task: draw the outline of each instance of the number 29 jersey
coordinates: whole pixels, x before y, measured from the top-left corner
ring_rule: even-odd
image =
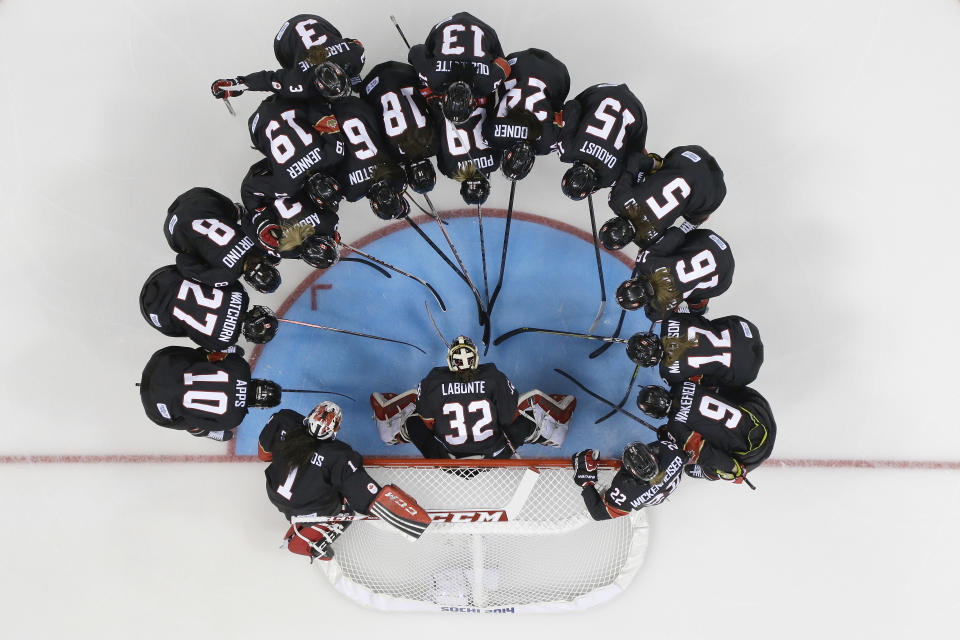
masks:
[[[452,457],[482,456],[491,457],[502,452],[508,446],[502,429],[516,420],[519,395],[510,381],[492,362],[479,365],[474,374],[468,378],[445,367],[435,367],[421,382],[418,388],[417,413],[425,420],[434,420],[433,434],[447,449]]]

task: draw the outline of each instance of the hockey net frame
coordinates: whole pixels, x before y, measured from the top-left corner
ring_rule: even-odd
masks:
[[[515,613],[581,610],[609,600],[627,588],[645,558],[649,523],[642,510],[612,520],[594,521],[584,506],[579,487],[573,481],[570,459],[456,460],[368,457],[363,461],[368,472],[379,484],[394,484],[414,497],[435,520],[419,540],[412,540],[380,520],[356,520],[334,544],[335,558],[319,564],[334,588],[362,605],[386,611],[437,611],[471,613]],[[608,484],[620,461],[601,459],[599,488]]]

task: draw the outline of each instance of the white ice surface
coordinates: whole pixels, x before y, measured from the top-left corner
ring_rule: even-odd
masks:
[[[206,185],[234,195],[255,152],[248,149],[244,125],[256,98],[236,98],[236,120],[208,95],[211,80],[274,66],[270,39],[283,19],[300,12],[318,12],[365,43],[369,64],[405,54],[387,15],[394,13],[414,41],[444,16],[465,8],[495,26],[506,49],[547,48],[568,64],[573,94],[595,82],[627,82],[643,101],[650,121],[648,148],[661,153],[678,144],[701,144],[719,158],[730,193],[712,221],[737,252],[735,286],[711,306],[715,314],[742,313],[762,327],[769,357],[757,385],[772,402],[780,429],[775,458],[960,461],[960,422],[950,408],[955,401],[958,204],[960,4],[954,0],[724,1],[543,3],[227,2],[36,2],[4,0],[0,3],[0,207],[6,232],[1,399],[4,415],[0,455],[219,454],[221,445],[156,428],[145,420],[133,384],[158,338],[140,319],[135,300],[146,273],[170,259],[159,225],[169,200],[189,186]],[[764,467],[755,474],[760,491],[691,482],[653,513],[649,561],[628,595],[592,612],[549,618],[390,616],[358,609],[323,585],[302,559],[275,549],[284,523],[264,498],[259,464],[19,464],[0,464],[4,526],[0,527],[0,617],[4,638],[239,637],[330,633],[406,637],[629,633],[644,637],[833,638],[953,637],[958,613],[960,471]],[[547,158],[519,188],[516,207],[588,228],[585,209],[559,193],[560,164]],[[375,218],[359,209],[340,226],[347,239],[372,230]],[[444,184],[435,197],[441,207],[457,204],[456,190]],[[287,287],[299,281],[294,267],[283,267]]]

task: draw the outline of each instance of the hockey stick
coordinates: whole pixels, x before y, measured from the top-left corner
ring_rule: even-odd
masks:
[[[384,341],[401,344],[411,347],[425,354],[427,353],[421,348],[410,343],[394,339],[336,328],[282,318],[276,318],[280,322],[288,323],[315,328],[335,332]]]
[[[236,113],[229,100],[226,96],[222,100],[227,109],[231,116],[236,117]]]
[[[503,242],[500,268],[497,283],[488,305],[488,314],[492,314],[492,310],[502,286],[505,269],[510,228],[512,219],[515,193],[516,187],[516,181],[511,181],[511,186],[505,224],[504,238]]]
[[[601,291],[601,303],[596,316],[589,328],[587,332],[592,334],[603,314],[606,301],[606,295],[599,244],[592,194],[588,194],[588,201],[591,225],[597,265]]]
[[[429,308],[427,301],[425,299],[425,308],[433,327],[440,338],[446,347],[449,348],[449,342],[446,340],[435,321]]]
[[[411,47],[404,33],[398,23],[394,15],[390,14],[390,19],[394,25],[400,36],[405,44],[409,50]]]
[[[331,391],[323,390],[299,389],[290,389],[282,388],[282,393],[296,393],[319,394],[326,394],[344,397],[349,399],[356,402],[355,398],[345,394]]]
[[[411,274],[396,267],[346,243],[340,242],[340,245],[364,257],[373,262],[416,281],[426,287],[433,295],[442,311],[446,312],[446,306],[442,299],[434,288],[427,282]]]
[[[445,220],[444,220],[430,211],[426,209],[417,201],[413,197],[409,192],[405,191],[403,193],[412,204],[418,208],[421,212],[435,220],[438,220],[445,225],[449,223]]]
[[[373,263],[363,259],[357,258],[344,257],[338,260],[342,262],[345,261],[356,262],[370,267],[374,269],[380,273],[384,276],[388,278],[392,278],[392,276],[389,272]]]
[[[485,305],[489,315],[490,303],[486,262],[485,251],[485,245],[483,225],[482,205],[478,204],[477,207],[477,213],[479,229],[481,251],[482,267],[484,283],[484,295]]]
[[[453,270],[457,274],[460,279],[469,284],[468,281],[464,275],[459,269],[442,251],[422,229],[418,224],[408,217],[403,218],[429,245]]]
[[[522,333],[531,332],[541,333],[586,339],[603,341],[609,343],[619,343],[626,344],[629,340],[622,338],[608,337],[604,336],[582,333],[527,327],[521,327],[502,334],[492,343],[496,346],[508,339]]]
[[[614,409],[608,413],[594,421],[596,425],[604,421],[616,413],[616,410],[622,408],[628,399],[634,383],[638,374],[640,368],[640,364],[637,364],[631,378],[624,396]]]
[[[627,416],[645,426],[655,432],[658,430],[655,427],[644,420],[629,412],[623,409],[618,407],[613,403],[589,389],[572,376],[560,369],[555,368],[554,371],[565,377],[589,395],[602,402],[612,407],[617,411]]]

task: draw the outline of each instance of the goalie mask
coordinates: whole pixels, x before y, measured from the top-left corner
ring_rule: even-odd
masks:
[[[264,379],[251,379],[248,394],[248,406],[255,408],[271,408],[280,404],[282,391],[281,387],[276,383],[272,381]]]
[[[243,318],[242,327],[242,333],[245,339],[254,344],[263,344],[270,341],[276,334],[278,326],[278,322],[276,317],[272,310],[267,307],[259,305],[255,305],[247,311]]]
[[[455,372],[473,370],[477,369],[479,362],[479,355],[477,347],[471,339],[460,334],[449,346],[447,356],[447,363],[450,370]]]
[[[577,201],[584,199],[595,190],[598,179],[597,174],[593,168],[582,162],[576,162],[571,168],[566,171],[562,179],[561,186],[562,192],[571,199]]]
[[[651,332],[640,332],[631,336],[628,341],[626,348],[627,354],[631,361],[642,367],[652,367],[659,364],[664,355],[664,350],[661,342],[658,336]]]
[[[316,66],[314,72],[315,76],[314,80],[317,88],[323,97],[329,100],[340,98],[348,95],[350,91],[348,77],[341,67],[334,63],[327,61]]]
[[[620,217],[614,217],[603,224],[600,229],[598,234],[601,244],[608,250],[620,250],[632,241],[636,233],[633,224],[627,219]]]
[[[622,465],[634,478],[644,481],[649,481],[655,477],[659,471],[657,460],[652,450],[645,444],[641,442],[632,442],[625,447],[622,456]]]
[[[671,409],[672,399],[668,391],[662,387],[654,385],[650,385],[642,388],[638,394],[636,401],[637,407],[646,414],[657,419],[666,417]]]
[[[335,439],[341,424],[342,418],[342,410],[338,405],[330,401],[323,401],[314,406],[310,414],[304,419],[304,424],[308,433],[315,438],[321,440]]]
[[[458,81],[449,85],[442,99],[441,108],[444,116],[455,124],[459,125],[467,121],[473,111],[473,103],[474,101],[471,88],[466,82]]]

